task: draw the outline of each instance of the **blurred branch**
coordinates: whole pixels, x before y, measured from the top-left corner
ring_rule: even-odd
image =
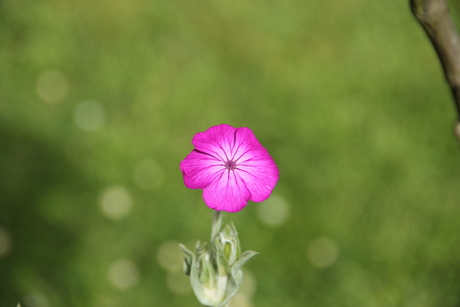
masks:
[[[445,76],[451,88],[453,95],[457,111],[457,122],[454,130],[460,142],[460,38],[450,14],[446,0],[410,0],[411,10],[423,28],[430,39],[438,55],[440,61],[442,65]]]

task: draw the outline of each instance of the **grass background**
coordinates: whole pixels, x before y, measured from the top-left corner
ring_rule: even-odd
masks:
[[[250,203],[243,211],[225,216],[236,224],[243,247],[261,252],[246,265],[248,279],[235,306],[409,306],[460,306],[460,178],[459,147],[452,133],[454,107],[434,51],[410,12],[407,1],[324,0],[254,1],[152,1],[144,0],[116,1],[0,0],[0,306],[15,306],[19,300],[27,307],[80,306],[199,306],[176,263],[181,258],[171,246],[180,241],[191,247],[197,239],[208,239],[212,212],[201,200],[201,191],[185,189],[178,164],[190,152],[192,135],[218,123],[250,127],[276,160],[281,176],[271,203]],[[100,208],[107,191],[117,191],[110,201],[133,204],[131,209],[116,217]],[[284,212],[287,218],[272,226],[263,219],[264,214],[275,217]]]

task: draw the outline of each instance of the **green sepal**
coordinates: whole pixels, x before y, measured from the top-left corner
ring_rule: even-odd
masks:
[[[257,253],[253,251],[247,251],[241,254],[240,244],[237,231],[233,223],[227,224],[221,231],[221,214],[215,215],[210,245],[206,242],[202,243],[199,240],[196,245],[196,253],[190,251],[181,244],[179,245],[185,255],[184,266],[184,273],[190,276],[191,285],[194,292],[200,303],[206,306],[217,307],[224,307],[237,292],[243,280],[242,266]]]
[[[231,271],[232,275],[236,275],[238,271],[240,271],[243,265],[251,258],[259,253],[252,251],[245,251],[238,260],[239,261],[235,262],[231,269]]]
[[[185,257],[183,265],[183,269],[184,273],[188,276],[190,275],[191,267],[193,263],[195,258],[195,254],[187,249],[183,244],[179,244],[179,246],[181,249]]]

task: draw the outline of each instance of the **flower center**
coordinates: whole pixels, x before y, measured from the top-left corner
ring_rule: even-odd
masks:
[[[234,161],[230,160],[226,162],[225,163],[225,168],[228,170],[235,170],[236,168],[236,163]]]

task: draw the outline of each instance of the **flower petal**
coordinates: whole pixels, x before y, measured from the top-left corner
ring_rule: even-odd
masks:
[[[204,132],[198,133],[193,137],[192,142],[196,149],[202,152],[210,154],[224,162],[230,159],[230,156],[234,142],[235,137],[235,133],[237,129],[229,125],[223,124],[211,127]]]
[[[240,160],[244,157],[246,153],[252,150],[256,150],[261,149],[265,150],[255,136],[251,129],[245,127],[241,127],[236,129],[234,140],[234,145],[232,149],[232,160],[236,162]]]
[[[240,211],[251,200],[257,202],[263,201],[269,197],[279,178],[279,171],[269,153],[259,142],[250,128],[235,128],[229,125],[221,124],[210,128],[204,132],[198,133],[194,136],[192,142],[195,148],[181,163],[180,167],[184,177],[184,183],[188,188],[197,189],[203,189],[203,197],[206,204],[213,209],[231,212]],[[230,161],[236,168],[226,169],[226,163]]]
[[[192,189],[202,189],[210,185],[212,181],[216,180],[221,174],[225,169],[223,162],[208,154],[193,150],[180,164],[180,168],[183,175],[184,181],[186,187]]]
[[[234,212],[239,211],[245,207],[251,195],[245,184],[235,171],[231,171],[225,170],[221,176],[214,181],[207,187],[203,191],[203,197],[205,202],[210,208],[221,211]]]
[[[250,201],[259,202],[266,200],[271,194],[279,178],[279,171],[271,157],[266,153],[265,159],[263,156],[263,152],[259,152],[257,155],[250,154],[254,158],[250,158],[243,163],[239,163],[235,171],[244,182],[251,194]]]
[[[262,146],[256,138],[251,129],[242,127],[244,128],[238,128],[236,134],[236,144],[234,152],[234,160],[236,161],[237,169],[236,171],[244,182],[251,194],[251,200],[255,202],[265,201],[269,197],[279,178],[279,172],[276,165],[266,149]]]

